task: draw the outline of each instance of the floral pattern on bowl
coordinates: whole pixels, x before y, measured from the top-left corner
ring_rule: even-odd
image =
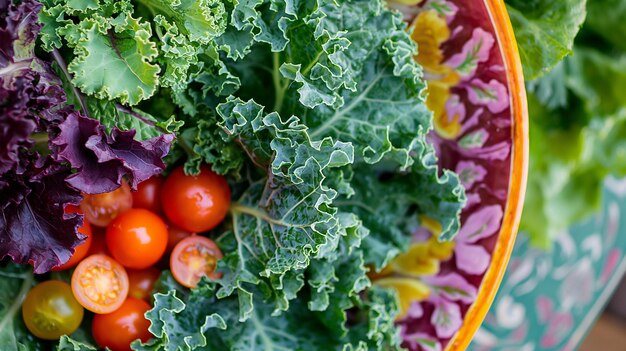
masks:
[[[496,289],[504,267],[496,267],[497,274],[485,284],[487,273],[492,265],[505,266],[516,230],[526,173],[526,159],[514,153],[514,145],[526,149],[527,136],[515,128],[525,129],[525,98],[523,83],[511,68],[498,37],[489,6],[490,0],[397,0],[389,4],[402,12],[412,31],[412,38],[418,44],[419,52],[415,59],[423,66],[428,85],[427,105],[434,113],[434,129],[430,137],[437,151],[440,166],[457,172],[466,190],[468,201],[461,218],[461,229],[452,243],[439,243],[435,238],[440,230],[438,223],[422,217],[423,228],[413,233],[413,243],[408,252],[400,256],[375,278],[376,284],[396,288],[400,298],[401,316],[398,322],[405,347],[411,350],[439,351],[445,349],[462,349],[470,340],[456,340],[465,324],[471,324],[466,334],[473,334],[481,320],[466,320],[474,303],[489,303],[494,296],[490,291],[480,296],[481,289]],[[512,201],[510,189],[514,182],[518,188]],[[497,250],[500,254],[496,261],[492,256]],[[520,94],[510,94],[511,87]],[[479,313],[471,319],[482,319]],[[500,0],[500,10],[505,13]],[[522,169],[516,171],[514,164]]]

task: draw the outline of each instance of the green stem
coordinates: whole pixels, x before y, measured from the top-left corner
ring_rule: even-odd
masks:
[[[21,288],[12,305],[8,310],[6,314],[0,320],[0,334],[4,331],[8,324],[13,320],[15,316],[18,312],[21,306],[23,301],[30,289],[32,285],[34,278],[32,273],[28,273],[24,279]]]
[[[275,91],[275,101],[273,110],[280,113],[284,100],[287,84],[281,76],[279,71],[280,67],[280,58],[278,52],[273,52],[273,69],[272,74]]]
[[[196,153],[189,144],[185,141],[183,137],[182,136],[176,139],[176,140],[178,143],[183,149],[190,157],[193,156],[197,155]]]
[[[315,58],[301,71],[302,76],[303,75],[307,75],[309,72],[319,60],[321,57],[323,53],[323,51],[319,51]]]
[[[67,80],[72,89],[72,91],[78,101],[81,109],[85,116],[90,117],[86,104],[82,95],[72,83],[72,79],[67,68],[67,65],[64,60],[59,51],[55,48],[52,53],[53,57],[59,66]]]

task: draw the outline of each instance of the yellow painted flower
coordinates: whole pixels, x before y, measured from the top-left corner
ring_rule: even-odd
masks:
[[[446,22],[436,11],[423,11],[415,19],[412,25],[412,29],[411,38],[418,44],[418,54],[416,58],[417,62],[428,72],[436,74],[442,74],[450,71],[451,69],[441,64],[444,56],[440,46],[450,38],[450,31]]]
[[[412,6],[417,5],[423,2],[425,0],[390,0],[390,2],[405,5],[410,5]]]
[[[386,278],[376,281],[376,285],[383,287],[395,289],[398,292],[400,312],[397,318],[400,319],[406,316],[412,302],[415,301],[424,301],[430,294],[430,290],[428,286],[419,280],[413,279],[399,278],[389,277],[391,278]]]
[[[440,46],[450,38],[450,31],[445,18],[433,10],[420,13],[413,22],[413,31],[411,36],[418,46],[418,54],[415,60],[422,65],[428,79],[428,89],[427,106],[433,113],[435,132],[445,139],[455,139],[461,133],[461,120],[464,116],[457,113],[450,117],[446,108],[447,101],[451,98],[450,89],[460,83],[460,75],[451,68],[443,63],[444,55]]]
[[[437,275],[440,270],[440,263],[448,260],[452,257],[454,248],[454,242],[439,242],[438,237],[442,230],[441,225],[436,221],[423,215],[420,219],[421,224],[433,234],[428,240],[412,244],[407,252],[401,254],[379,273],[370,273],[370,277],[376,285],[392,288],[398,292],[401,308],[401,313],[397,318],[403,318],[406,314],[410,305],[414,301],[422,301],[428,297],[430,293],[430,287],[419,279],[422,277]]]

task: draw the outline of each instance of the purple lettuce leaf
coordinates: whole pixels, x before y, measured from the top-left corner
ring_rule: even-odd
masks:
[[[162,160],[167,154],[174,138],[174,134],[166,134],[144,141],[134,140],[135,130],[122,131],[114,127],[110,134],[106,132],[106,128],[97,120],[82,116],[79,112],[67,110],[65,120],[58,125],[59,133],[49,141],[55,149],[54,153],[56,161],[65,161],[78,171],[67,178],[67,182],[74,187],[86,193],[93,194],[111,191],[118,188],[125,176],[133,189],[141,182],[163,171],[166,166]]]
[[[34,53],[35,41],[41,26],[37,23],[37,13],[41,8],[41,4],[33,0],[21,1],[18,6],[12,2],[1,0],[0,5],[0,141],[0,175],[17,166],[20,150],[32,146],[32,142],[29,138],[32,133],[40,129],[39,116],[46,114],[48,109],[58,105],[64,101],[63,91],[59,84],[59,80],[51,74],[48,65],[35,57]]]
[[[0,250],[0,258],[11,257],[15,263],[33,264],[35,273],[43,273],[58,265],[67,262],[73,253],[73,249],[83,241],[85,237],[76,231],[82,222],[82,216],[75,214],[65,214],[64,210],[67,205],[77,205],[81,199],[80,191],[67,186],[65,179],[70,173],[69,169],[58,164],[49,158],[42,160],[33,161],[22,157],[19,167],[4,174],[0,180]]]

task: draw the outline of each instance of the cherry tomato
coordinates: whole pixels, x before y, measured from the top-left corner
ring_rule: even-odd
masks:
[[[131,269],[127,270],[128,275],[129,279],[129,297],[131,297],[148,301],[150,300],[151,295],[154,285],[156,281],[159,278],[161,271],[153,267],[142,270],[135,270]]]
[[[134,340],[139,339],[143,342],[148,341],[152,336],[148,329],[151,324],[143,315],[151,308],[149,304],[142,300],[129,297],[121,306],[121,307],[112,313],[95,315],[92,324],[92,333],[95,340],[99,346],[103,348],[107,347],[113,351],[131,351],[130,345]]]
[[[188,176],[184,174],[182,166],[178,168],[171,173],[163,185],[161,196],[161,201],[164,210],[171,223],[190,232],[203,232],[214,228],[223,220],[227,213],[230,205],[230,188],[224,177],[218,175],[210,170],[208,166],[202,166],[200,175],[194,176]]]
[[[22,314],[25,325],[32,334],[39,338],[49,340],[54,340],[58,339],[63,335],[73,333],[80,325],[82,321],[84,313],[83,307],[77,302],[72,293],[72,290],[68,284],[62,281],[54,280],[50,280],[39,284],[29,291],[22,305]]]
[[[168,237],[167,226],[160,217],[149,211],[144,209],[131,209],[117,217],[107,228],[106,237],[107,246],[113,257],[124,266],[129,268],[140,269],[146,268],[155,264],[163,255],[166,249]]]
[[[155,213],[160,213],[161,211],[160,195],[163,182],[163,178],[160,176],[155,176],[139,184],[136,191],[132,193],[133,203],[133,208],[141,208],[149,210]]]
[[[128,295],[129,287],[128,275],[123,266],[108,256],[97,254],[85,258],[76,268],[72,276],[71,282],[73,294],[81,305],[92,312],[101,314],[106,313],[110,313],[118,309],[122,304]]]
[[[89,250],[88,255],[101,254],[110,255],[106,246],[106,229],[99,227],[93,227],[92,230],[93,234],[92,237],[91,246]]]
[[[223,257],[221,250],[212,240],[202,236],[198,236],[194,235],[184,239],[177,244],[172,253],[170,259],[170,268],[175,279],[184,286],[191,288],[196,287],[202,276],[206,276],[210,279],[220,279],[221,273],[215,272],[217,261]]]
[[[68,269],[73,267],[77,265],[87,254],[91,246],[92,242],[92,230],[90,225],[86,218],[83,218],[83,223],[81,227],[79,227],[78,232],[82,234],[86,235],[86,239],[74,249],[74,253],[66,263],[53,268],[53,271],[59,271]],[[79,207],[73,206],[68,206],[65,210],[66,213],[78,213],[83,214]]]
[[[192,233],[190,233],[173,225],[169,225],[168,228],[168,234],[169,234],[167,247],[166,252],[171,253],[176,245],[182,240],[192,235]]]
[[[93,195],[85,194],[80,206],[89,222],[93,225],[105,227],[116,217],[120,214],[131,208],[132,208],[133,200],[130,188],[126,182],[122,182],[122,186],[116,190],[106,193]]]

